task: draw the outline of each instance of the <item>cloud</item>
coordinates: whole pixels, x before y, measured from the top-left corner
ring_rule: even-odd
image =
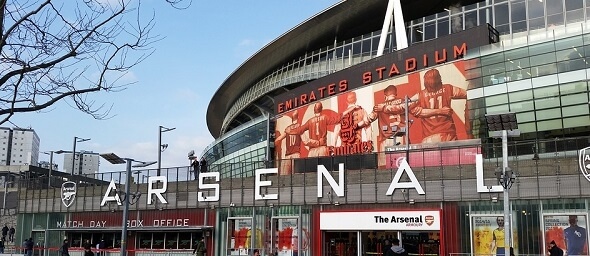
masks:
[[[196,92],[193,90],[189,88],[179,88],[175,93],[174,97],[181,101],[194,101],[199,99],[200,97],[200,95]]]
[[[248,39],[244,39],[240,42],[239,42],[238,46],[240,47],[249,46],[247,47],[254,45],[254,40]]]

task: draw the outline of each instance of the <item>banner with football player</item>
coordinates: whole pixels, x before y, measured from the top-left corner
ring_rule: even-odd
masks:
[[[343,92],[333,97],[311,102],[301,107],[284,113],[276,119],[275,132],[275,157],[278,161],[280,175],[294,173],[294,159],[314,157],[340,156],[380,152],[377,159],[379,168],[392,168],[398,156],[394,155],[387,160],[385,152],[388,147],[405,145],[407,140],[412,146],[422,144],[438,145],[442,143],[471,139],[469,124],[466,117],[468,109],[466,92],[468,85],[466,78],[465,61],[461,60],[390,79],[376,82],[364,87]],[[480,151],[476,148],[468,150],[453,152],[453,157],[447,163],[434,156],[412,157],[412,166],[426,166],[429,162],[441,164],[474,163],[476,154]],[[408,126],[406,120],[411,120]],[[407,127],[410,132],[404,132]]]
[[[472,246],[473,254],[485,256],[493,255],[504,256],[505,255],[505,234],[504,227],[505,221],[503,215],[471,215]],[[516,229],[515,220],[513,219],[511,227],[512,233],[512,246],[516,254],[518,249],[517,242],[518,240],[517,235],[518,233]],[[512,216],[515,216],[514,212]]]
[[[545,249],[548,248],[550,243],[553,241],[558,247],[563,249],[566,255],[588,255],[588,249],[587,216],[580,214],[552,214],[552,215],[543,215]]]

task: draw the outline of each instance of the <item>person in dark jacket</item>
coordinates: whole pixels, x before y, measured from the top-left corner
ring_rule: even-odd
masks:
[[[193,251],[193,254],[197,256],[204,256],[206,252],[206,246],[203,240],[203,237],[199,237],[195,247]]]
[[[34,245],[33,238],[29,238],[25,243],[25,251],[27,256],[32,256],[33,254]]]
[[[398,238],[393,238],[392,245],[391,249],[384,253],[385,256],[408,256],[408,254],[403,247],[400,246],[400,242]]]
[[[5,239],[1,239],[0,242],[0,253],[3,254],[4,254],[5,248]]]
[[[83,248],[86,250],[90,250],[92,247],[92,245],[89,239],[86,239],[83,245]]]
[[[84,256],[93,256],[95,255],[93,251],[89,248],[87,249],[85,249],[84,252]]]
[[[388,250],[389,252],[392,246],[391,245],[391,241],[394,239],[388,240],[390,239],[385,239],[383,242],[384,244],[382,248],[382,252],[385,254]]]
[[[69,256],[69,246],[68,241],[66,238],[63,242],[63,243],[59,250],[60,256]]]
[[[206,161],[203,157],[200,162],[200,171],[201,173],[205,173],[208,172],[208,166]]]
[[[563,250],[557,246],[555,241],[553,240],[552,240],[549,245],[549,252],[550,256],[563,256],[564,254]]]

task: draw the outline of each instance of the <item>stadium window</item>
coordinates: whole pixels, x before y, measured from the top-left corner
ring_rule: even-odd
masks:
[[[153,235],[152,249],[164,249],[164,243],[165,233],[161,233],[155,232],[151,235]]]
[[[191,246],[193,243],[191,239],[191,233],[180,232],[182,233],[178,233],[178,249],[191,249]]]
[[[151,249],[152,239],[152,235],[151,233],[139,232],[137,234],[139,243],[138,248],[143,249]]]
[[[465,29],[468,29],[477,26],[478,22],[477,16],[477,12],[476,11],[472,11],[472,12],[465,13]]]
[[[446,18],[438,20],[437,29],[437,37],[441,37],[449,34],[450,29],[449,26],[449,22],[448,18]]]
[[[436,37],[436,23],[434,22],[430,22],[426,24],[425,23],[424,36],[424,40],[428,40],[433,39]]]

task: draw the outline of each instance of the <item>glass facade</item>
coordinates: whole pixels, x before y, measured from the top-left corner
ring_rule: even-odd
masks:
[[[561,138],[566,137],[574,137],[589,134],[588,117],[590,113],[587,69],[590,65],[586,59],[590,54],[590,34],[580,33],[572,36],[565,33],[563,36],[548,35],[549,40],[533,41],[520,46],[516,43],[508,46],[500,44],[482,48],[478,51],[472,52],[470,58],[476,59],[475,64],[467,70],[470,75],[468,97],[470,107],[469,116],[472,121],[472,129],[474,137],[486,137],[485,121],[481,118],[486,114],[511,112],[516,113],[521,133],[520,140]]]

